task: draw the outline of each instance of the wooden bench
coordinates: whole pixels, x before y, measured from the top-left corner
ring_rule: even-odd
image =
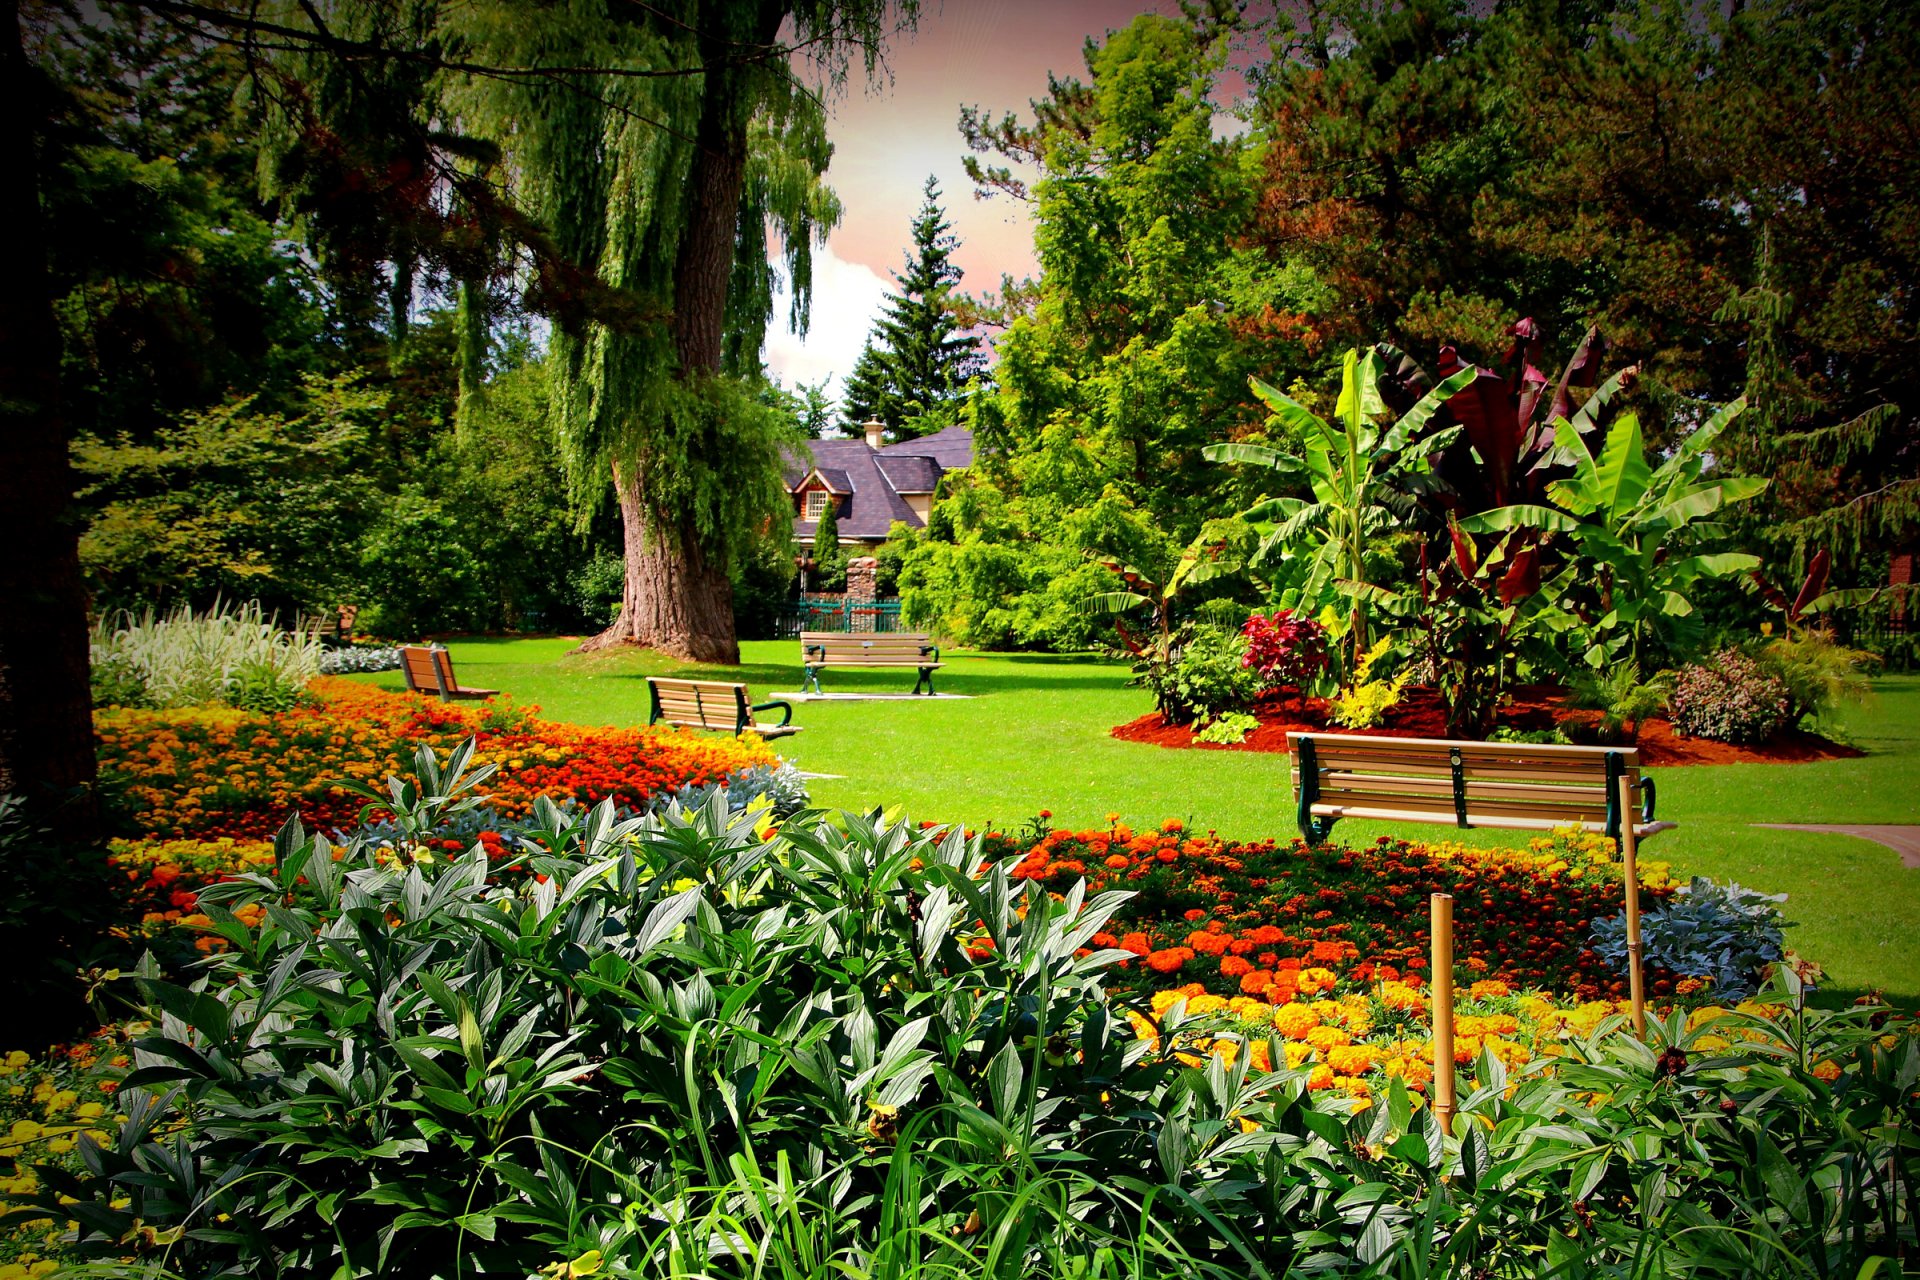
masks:
[[[803,727],[791,725],[792,705],[779,699],[752,705],[745,684],[661,678],[648,678],[651,706],[649,724],[660,723],[739,734],[752,731],[768,739],[799,733]],[[777,708],[784,712],[778,724],[760,724],[754,713]]]
[[[915,667],[919,673],[913,693],[933,694],[932,672],[944,665],[939,660],[939,650],[927,635],[912,633],[855,633],[802,631],[804,686],[820,694],[819,672],[828,667]]]
[[[1654,819],[1656,791],[1653,779],[1641,776],[1637,749],[1420,739],[1292,732],[1288,736],[1298,825],[1309,845],[1325,842],[1334,823],[1343,818],[1541,831],[1573,825],[1621,840],[1619,779],[1629,779],[1642,805],[1633,831],[1641,839],[1676,826]]]
[[[451,663],[450,653],[442,647],[436,646],[408,646],[401,649],[404,676],[409,690],[416,693],[435,695],[442,700],[471,700],[488,698],[499,694],[499,690],[462,687],[456,680]]]

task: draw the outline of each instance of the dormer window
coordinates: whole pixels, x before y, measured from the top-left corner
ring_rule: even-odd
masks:
[[[812,521],[819,521],[826,509],[830,495],[822,490],[815,489],[807,492],[805,496],[805,518]]]

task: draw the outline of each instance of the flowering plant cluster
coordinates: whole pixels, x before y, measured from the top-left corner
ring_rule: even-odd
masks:
[[[102,780],[132,828],[157,837],[267,839],[296,808],[315,829],[346,829],[358,823],[363,802],[338,784],[343,781],[366,783],[405,772],[412,753],[425,744],[444,754],[469,737],[478,739],[474,763],[500,766],[488,785],[492,805],[507,817],[525,815],[538,795],[641,808],[656,796],[714,783],[752,765],[777,766],[779,757],[756,738],[714,739],[687,732],[565,725],[398,694],[343,680],[322,678],[310,684],[318,703],[268,715],[215,707],[152,711],[116,709],[96,713]]]
[[[401,669],[403,664],[401,652],[397,647],[387,646],[371,647],[351,646],[323,651],[318,660],[320,675],[331,675],[382,672]]]
[[[1787,719],[1790,698],[1785,684],[1752,659],[1731,648],[1714,656],[1710,661],[1686,667],[1676,677],[1669,703],[1672,725],[1680,735],[1738,744],[1752,744],[1766,741]]]
[[[1280,609],[1268,616],[1255,612],[1248,617],[1241,634],[1245,642],[1244,666],[1257,672],[1269,686],[1303,686],[1327,669],[1329,661],[1328,635],[1325,627],[1315,619],[1288,609]]]
[[[1567,990],[1585,999],[1626,993],[1622,974],[1589,945],[1593,921],[1623,911],[1624,890],[1607,840],[1571,830],[1535,839],[1521,850],[1480,849],[1450,842],[1419,843],[1385,839],[1359,849],[1277,841],[1239,842],[1190,832],[1172,819],[1156,831],[1137,832],[1117,822],[1103,831],[1051,831],[1029,848],[1015,848],[1003,837],[989,836],[990,848],[1021,857],[1014,875],[1062,892],[1084,876],[1090,892],[1120,887],[1136,894],[1110,932],[1122,948],[1134,951],[1155,985],[1197,981],[1210,992],[1267,998],[1271,988],[1291,999],[1288,974],[1302,965],[1351,964],[1362,983],[1383,967],[1397,974],[1418,973],[1428,964],[1428,895],[1440,891],[1455,896],[1456,953],[1465,971],[1522,986]],[[1643,900],[1651,910],[1674,891],[1664,863],[1641,863]],[[1650,989],[1659,996],[1675,993],[1677,979],[1658,973]]]

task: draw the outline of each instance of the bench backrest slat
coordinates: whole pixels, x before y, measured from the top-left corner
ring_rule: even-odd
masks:
[[[801,636],[804,658],[810,662],[861,664],[865,663],[920,664],[928,660],[924,651],[931,647],[930,636],[917,633],[879,633],[803,632]]]
[[[1458,822],[1464,812],[1465,825],[1499,825],[1508,820],[1539,820],[1557,823],[1607,824],[1618,814],[1609,787],[1620,777],[1630,778],[1637,790],[1640,780],[1638,753],[1634,748],[1429,740],[1296,732],[1288,734],[1297,801],[1303,786],[1311,785],[1312,803],[1339,809],[1432,815],[1435,821]],[[1301,741],[1311,740],[1314,778],[1302,777]]]
[[[428,693],[438,696],[443,692],[438,665],[435,660],[435,651],[423,646],[402,647],[403,673],[410,690],[417,693]]]
[[[659,714],[657,718],[673,724],[717,730],[732,733],[739,727],[744,713],[746,726],[754,727],[745,685],[726,682],[650,678],[649,683]]]

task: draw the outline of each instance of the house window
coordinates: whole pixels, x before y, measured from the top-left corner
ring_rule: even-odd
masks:
[[[805,518],[814,521],[818,521],[824,513],[829,499],[829,494],[820,490],[809,490],[805,496]]]

